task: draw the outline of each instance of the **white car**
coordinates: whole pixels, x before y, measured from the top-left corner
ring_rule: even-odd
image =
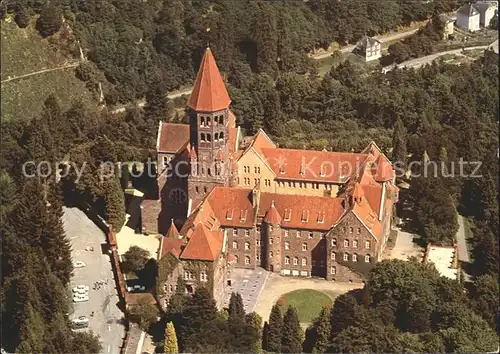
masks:
[[[74,268],[82,268],[86,266],[86,263],[82,261],[75,261],[73,264]]]
[[[87,295],[82,295],[78,294],[73,296],[73,302],[82,302],[89,301],[89,296]]]
[[[83,294],[88,294],[89,290],[90,290],[89,286],[83,285],[78,285],[72,289],[73,293],[80,294],[85,295]]]
[[[134,285],[134,290],[137,291],[145,291],[145,286],[141,285]]]

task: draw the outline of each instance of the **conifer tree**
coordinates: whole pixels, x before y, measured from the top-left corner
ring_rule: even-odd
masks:
[[[256,332],[256,338],[254,342],[254,344],[251,348],[251,352],[256,353],[261,353],[262,351],[262,319],[256,312],[252,312],[246,315],[246,322],[252,326]]]
[[[268,336],[269,326],[267,321],[265,321],[262,330],[262,349],[266,351],[269,351],[268,347]]]
[[[267,351],[279,353],[281,352],[282,335],[283,327],[283,319],[279,305],[275,304],[272,308],[269,319],[267,333]]]
[[[312,352],[315,353],[325,353],[329,343],[331,336],[331,327],[330,310],[327,308],[323,308],[319,316],[316,320],[314,324],[316,337],[314,346]]]
[[[241,294],[233,292],[231,295],[228,308],[229,310],[229,320],[232,321],[243,321],[245,316],[245,312],[242,299]]]
[[[294,307],[290,306],[285,314],[283,322],[281,351],[284,353],[302,353],[303,332],[301,328],[297,312]]]
[[[105,181],[104,193],[105,211],[105,219],[107,220],[108,224],[112,225],[114,231],[118,233],[121,229],[125,221],[125,204],[124,195],[117,177],[113,176]]]
[[[395,165],[403,170],[400,172],[398,171],[399,175],[403,175],[400,173],[402,172],[404,173],[406,169],[407,151],[407,136],[406,129],[401,119],[398,118],[395,125],[393,137],[393,142],[392,161],[394,165],[397,162],[399,164]]]
[[[176,333],[175,328],[172,322],[168,322],[166,327],[165,330],[164,351],[164,353],[171,354],[177,353],[179,352]]]

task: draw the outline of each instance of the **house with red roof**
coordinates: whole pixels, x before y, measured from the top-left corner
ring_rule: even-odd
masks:
[[[236,123],[236,117],[229,107],[231,101],[211,50],[207,48],[204,55],[187,108],[189,124],[160,123],[157,140],[158,166],[158,179],[162,209],[157,218],[158,229],[163,236],[159,253],[159,272],[156,295],[164,307],[174,290],[179,276],[184,279],[188,293],[200,286],[209,286],[218,305],[222,307],[224,292],[234,267],[253,269],[261,267],[284,276],[319,277],[331,281],[360,281],[381,257],[390,231],[394,206],[398,199],[398,190],[395,184],[395,172],[390,161],[373,141],[361,153],[302,150],[279,148],[262,129],[250,137],[243,137]]]

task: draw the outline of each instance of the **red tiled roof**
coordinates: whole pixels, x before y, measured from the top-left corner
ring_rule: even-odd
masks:
[[[180,254],[181,250],[181,246],[183,245],[184,241],[183,239],[179,237],[179,233],[175,225],[172,220],[171,226],[170,226],[169,230],[166,235],[162,237],[160,248],[160,252],[159,259],[165,256],[168,252],[172,252],[172,254],[178,258]]]
[[[222,248],[223,235],[222,232],[214,230],[209,230],[206,226],[199,222],[195,227],[186,246],[185,247],[181,255],[181,259],[203,260],[210,261],[214,261],[217,257]]]
[[[210,204],[219,221],[223,226],[240,227],[253,227],[253,217],[254,211],[250,197],[252,191],[249,189],[222,187],[214,187],[207,197],[206,201]]]
[[[207,48],[203,57],[190,98],[187,105],[194,110],[197,111],[211,112],[228,108],[231,101],[220,73],[218,69],[213,55],[209,47]]]
[[[236,149],[238,148],[236,144],[237,144],[238,132],[238,128],[234,127],[229,127],[228,130],[228,146],[229,152],[233,153],[238,150]]]
[[[345,153],[322,151],[302,150],[272,148],[261,148],[262,154],[275,173],[277,179],[287,179],[317,181],[324,181],[336,183],[345,183],[348,179],[363,163],[367,156],[366,154]]]
[[[189,125],[184,124],[161,123],[160,130],[160,134],[158,144],[158,151],[172,153],[178,153],[179,151],[187,146],[190,138],[189,133]]]
[[[255,136],[251,144],[251,145],[256,151],[262,155],[262,153],[261,149],[264,148],[276,148],[276,146],[272,141],[262,129],[260,129]]]
[[[188,156],[190,160],[195,160],[197,159],[197,155],[196,150],[194,147],[195,146],[193,146],[189,148],[189,152]]]
[[[382,187],[380,184],[374,183],[375,184],[363,185],[362,186],[364,196],[373,211],[378,215],[379,215],[380,208],[382,195]]]
[[[390,162],[389,161],[384,155],[380,155],[377,160],[376,163],[377,168],[374,177],[377,182],[382,182],[390,180],[392,180],[394,176],[394,171]]]
[[[355,200],[361,200],[364,196],[364,192],[360,184],[358,183],[356,183],[354,187],[352,195]]]
[[[368,229],[374,236],[379,242],[382,235],[383,229],[382,224],[378,221],[378,216],[372,209],[366,199],[364,199],[358,203],[354,203],[352,210],[355,214]]]
[[[259,215],[264,217],[274,201],[275,207],[282,218],[281,225],[286,228],[298,228],[314,230],[329,230],[338,220],[344,212],[342,203],[344,199],[330,197],[290,195],[271,193],[261,193]]]
[[[267,212],[264,218],[264,221],[270,224],[277,224],[281,223],[282,219],[274,204],[274,201],[272,201],[270,209]]]
[[[236,117],[234,113],[229,108],[228,113],[228,128],[236,128]]]
[[[374,141],[371,141],[368,145],[362,152],[362,154],[369,154],[375,157],[376,159],[381,154],[381,150],[380,149]]]

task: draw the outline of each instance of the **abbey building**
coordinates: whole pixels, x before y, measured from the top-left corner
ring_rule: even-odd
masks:
[[[163,307],[175,288],[176,280],[179,275],[185,279],[189,292],[201,284],[209,286],[218,305],[222,305],[225,287],[231,282],[232,267],[249,268],[262,267],[285,276],[320,277],[330,281],[359,281],[381,257],[391,228],[394,206],[398,198],[398,190],[394,183],[395,175],[391,163],[373,141],[360,153],[301,150],[278,148],[262,129],[255,136],[243,137],[230,108],[231,101],[212,53],[208,47],[204,55],[188,105],[189,124],[160,123],[157,141],[159,201],[154,217],[148,227],[157,229],[163,235],[160,248],[157,293]]]

